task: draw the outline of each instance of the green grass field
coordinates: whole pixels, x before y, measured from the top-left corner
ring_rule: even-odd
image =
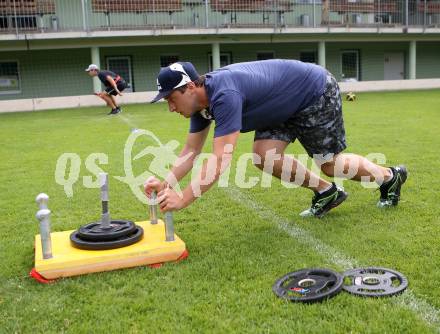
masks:
[[[38,231],[35,197],[40,192],[49,193],[53,232],[72,229],[100,218],[99,190],[83,187],[82,176],[92,175],[84,166],[89,153],[102,152],[108,155],[108,164],[100,167],[110,174],[111,217],[138,221],[147,219],[148,208],[138,201],[127,185],[112,177],[124,175],[123,147],[132,127],[152,130],[164,144],[173,138],[183,144],[189,123],[181,117],[167,112],[166,104],[125,106],[121,116],[109,117],[105,108],[89,108],[0,115],[1,202],[0,209],[0,333],[7,333],[345,333],[432,333],[440,331],[440,272],[438,171],[440,108],[440,91],[415,91],[409,92],[358,94],[357,102],[343,102],[349,152],[364,154],[379,152],[386,155],[387,165],[406,164],[411,175],[403,188],[400,207],[384,211],[375,207],[380,193],[354,182],[345,182],[344,186],[350,195],[346,202],[321,220],[300,218],[298,214],[310,205],[312,193],[304,189],[287,189],[274,179],[270,188],[239,189],[231,177],[230,188],[213,188],[191,206],[175,214],[175,231],[186,243],[191,256],[179,264],[168,264],[158,269],[136,268],[63,279],[52,285],[42,285],[29,278],[28,273],[33,266],[33,240]],[[378,299],[356,297],[343,292],[326,302],[309,305],[289,303],[277,298],[270,290],[274,281],[285,273],[308,267],[322,267],[343,271],[351,266],[380,266],[393,268],[405,274],[409,280],[409,290],[398,297]],[[78,154],[82,160],[80,177],[73,187],[73,197],[68,198],[54,177],[57,158],[66,151]],[[253,134],[242,134],[235,157],[251,151]],[[137,175],[147,169],[147,158],[134,162]],[[261,177],[261,173],[249,163],[248,176]],[[289,147],[289,153],[305,153],[298,143]],[[134,149],[140,150],[148,143],[140,141]]]

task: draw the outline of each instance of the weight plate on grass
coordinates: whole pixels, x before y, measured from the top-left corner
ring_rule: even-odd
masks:
[[[103,241],[114,240],[124,236],[127,236],[134,233],[136,226],[132,221],[122,220],[111,220],[109,226],[105,226],[100,222],[95,222],[82,226],[78,230],[78,235],[81,239],[91,241]]]
[[[307,303],[320,301],[332,297],[341,291],[343,280],[342,276],[338,273],[327,269],[311,268],[289,273],[276,281],[272,289],[277,296],[294,302],[303,302]]]
[[[137,242],[142,238],[144,232],[141,226],[136,226],[132,234],[128,235],[122,236],[114,240],[99,241],[95,241],[85,240],[80,237],[78,231],[74,231],[70,236],[70,239],[73,247],[81,249],[90,250],[105,250],[119,248],[123,247],[128,246]]]
[[[408,280],[404,275],[396,271],[390,269],[377,267],[369,267],[367,268],[361,268],[348,270],[343,274],[344,278],[343,289],[348,292],[357,295],[374,297],[391,296],[402,292],[408,287]]]

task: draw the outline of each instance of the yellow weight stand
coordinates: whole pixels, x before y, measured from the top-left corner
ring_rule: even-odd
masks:
[[[48,195],[41,194],[36,197],[40,207],[36,217],[40,220],[40,234],[35,236],[35,266],[30,273],[31,277],[42,283],[49,283],[58,278],[74,276],[97,272],[107,271],[125,268],[148,265],[155,268],[166,262],[173,262],[185,259],[188,255],[185,244],[174,232],[172,215],[170,211],[166,213],[165,222],[157,218],[157,206],[150,205],[150,220],[135,223],[143,229],[143,237],[137,242],[126,247],[102,250],[86,250],[75,247],[71,240],[71,234],[75,231],[50,232],[50,212],[47,208]],[[103,220],[109,217],[109,213],[103,209]],[[105,208],[108,208],[106,203]]]
[[[51,233],[52,245],[52,253],[53,257],[49,259],[44,259],[43,257],[40,234],[35,236],[35,271],[43,277],[48,280],[97,272],[147,265],[154,265],[172,261],[178,261],[186,257],[187,253],[185,244],[176,234],[174,241],[165,241],[164,224],[163,220],[158,220],[157,224],[153,225],[148,221],[135,223],[144,229],[144,235],[142,240],[132,245],[120,248],[108,250],[84,250],[72,247],[70,241],[70,234],[74,231],[55,232]]]

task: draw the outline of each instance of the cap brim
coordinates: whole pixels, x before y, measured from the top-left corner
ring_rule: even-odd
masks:
[[[166,97],[171,94],[172,90],[169,91],[161,92],[154,98],[154,99],[150,101],[150,103],[154,103]]]

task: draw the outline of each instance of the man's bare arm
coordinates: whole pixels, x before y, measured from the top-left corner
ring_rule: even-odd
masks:
[[[194,202],[196,198],[200,196],[211,188],[217,181],[221,175],[231,163],[233,151],[235,148],[240,132],[238,131],[227,135],[214,138],[213,147],[213,154],[205,161],[199,174],[183,192],[183,205],[185,207]]]
[[[113,78],[109,75],[106,78],[107,80],[119,95],[121,95],[121,92],[118,90],[117,85]]]
[[[173,189],[167,187],[161,190],[158,194],[158,198],[160,208],[162,212],[177,210],[187,207],[199,197],[213,186],[220,176],[227,168],[229,166],[232,159],[232,154],[236,144],[239,135],[239,131],[220,137],[214,138],[213,153],[204,163],[200,172],[183,191],[183,196],[178,195]]]
[[[175,163],[170,172],[163,182],[154,177],[149,178],[144,185],[144,189],[147,196],[150,197],[153,190],[159,192],[166,188],[169,185],[173,186],[176,181],[180,181],[193,167],[194,160],[200,153],[203,147],[209,132],[209,125],[203,130],[196,133],[192,133],[188,134],[186,142]]]
[[[199,132],[195,133],[189,133],[185,144],[175,164],[172,168],[169,175],[165,179],[166,183],[173,185],[171,182],[174,178],[178,181],[185,177],[192,168],[195,159],[201,152],[205,143],[209,131],[210,125],[203,130]]]

